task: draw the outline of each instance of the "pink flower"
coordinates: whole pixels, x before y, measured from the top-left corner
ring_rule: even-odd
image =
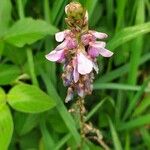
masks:
[[[64,40],[64,41],[66,44],[66,48],[71,49],[76,48],[77,47],[77,43],[75,38],[73,36],[72,32],[69,30],[64,30],[64,31],[56,33],[55,36],[56,41],[61,42]]]
[[[57,42],[62,42],[65,38],[71,31],[69,30],[65,30],[60,32],[59,32],[55,34],[55,38]]]
[[[45,56],[49,61],[53,61],[62,62],[64,59],[64,49],[58,51],[56,50],[54,50]]]
[[[91,60],[87,58],[88,57],[81,52],[80,51],[77,55],[77,71],[82,75],[83,75],[87,74],[91,72],[93,68],[93,64]]]
[[[65,40],[64,42],[58,45],[55,49],[45,56],[49,61],[53,61],[62,62],[65,58],[65,48],[67,44],[67,43]]]
[[[93,35],[95,38],[99,39],[103,39],[108,37],[109,36],[105,33],[95,31],[91,30],[89,30],[89,33]]]
[[[96,63],[95,63],[91,60],[84,54],[81,52],[80,51],[77,55],[77,59],[76,56],[73,60],[73,68],[74,66],[73,74],[73,78],[75,83],[77,83],[79,79],[79,74],[83,75],[90,74],[88,73],[92,72],[93,68],[98,74],[98,68]]]
[[[77,69],[77,58],[75,57],[72,62],[74,70],[73,71],[73,78],[75,83],[77,83],[79,79],[79,73]]]
[[[111,57],[113,54],[114,53],[110,51],[106,49],[105,50],[106,43],[104,42],[97,41],[93,43],[91,42],[89,43],[88,54],[92,57],[94,58],[100,55],[102,55],[104,57]]]
[[[56,41],[61,42],[62,42],[62,43],[58,45],[55,49],[45,56],[49,61],[52,61],[63,62],[65,58],[65,50],[69,49],[73,49],[77,47],[77,43],[75,38],[70,37],[72,34],[70,30],[64,30],[66,31],[59,32],[55,34]]]
[[[85,46],[89,45],[90,42],[95,42],[96,40],[96,38],[91,34],[84,34],[83,36],[82,34],[81,40]]]
[[[105,42],[97,41],[96,42],[97,37],[98,39],[102,39],[107,37],[107,34],[103,33],[90,30],[87,34],[82,35],[81,39],[83,43],[85,46],[89,46],[87,52],[88,50],[88,54],[93,58],[98,57],[96,56],[102,55],[104,57],[111,57],[113,54],[114,53],[106,49],[105,48],[106,44]]]

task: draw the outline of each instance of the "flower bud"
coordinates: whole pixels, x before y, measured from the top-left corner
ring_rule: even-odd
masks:
[[[66,15],[70,18],[78,19],[82,19],[85,15],[85,10],[80,3],[76,2],[72,2],[68,4],[65,8]]]

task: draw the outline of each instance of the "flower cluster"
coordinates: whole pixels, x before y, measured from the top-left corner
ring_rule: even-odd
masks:
[[[79,97],[85,97],[85,95],[87,95],[91,94],[94,76],[94,70],[97,74],[98,72],[97,60],[96,58],[100,55],[104,57],[110,57],[114,54],[113,53],[105,48],[106,44],[105,42],[101,41],[102,40],[106,38],[107,38],[107,34],[91,30],[88,30],[88,14],[86,10],[80,4],[76,2],[72,2],[66,6],[65,11],[67,16],[66,21],[67,24],[69,29],[67,29],[61,32],[59,32],[55,34],[55,38],[57,42],[61,42],[55,49],[45,56],[50,61],[55,61],[64,64],[62,77],[64,85],[68,87],[67,97],[66,98],[65,102],[67,102],[74,98],[73,97],[76,92]]]

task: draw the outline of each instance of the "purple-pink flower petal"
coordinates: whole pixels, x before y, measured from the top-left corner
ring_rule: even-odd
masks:
[[[104,48],[100,48],[99,52],[101,56],[102,55],[104,57],[111,57],[113,54],[114,53]]]
[[[106,44],[105,42],[98,41],[94,41],[96,42],[92,42],[88,43],[90,44],[90,46],[97,48],[103,48],[107,45]]]
[[[90,46],[88,49],[88,53],[91,57],[95,58],[95,57],[99,56],[99,48],[97,48]]]
[[[91,30],[88,32],[90,33],[94,36],[99,39],[103,39],[108,37],[108,35],[104,33]]]
[[[56,51],[62,50],[62,49],[66,48],[67,44],[67,41],[66,40],[64,41],[55,48]]]
[[[67,48],[69,49],[73,49],[77,47],[77,42],[75,38],[68,37],[66,38],[67,44]]]
[[[55,34],[55,38],[57,42],[62,42],[70,31],[71,30],[63,30],[65,31],[58,32]]]
[[[47,60],[48,59],[50,61],[57,61],[61,62],[64,58],[64,49],[62,50],[58,50],[60,51],[54,50],[45,56]]]
[[[57,42],[62,42],[64,40],[65,36],[65,31],[61,31],[63,32],[59,32],[55,34],[55,38]]]
[[[74,82],[77,83],[79,79],[79,74],[77,70],[77,62],[76,57],[73,61],[73,68],[74,66],[73,74]]]
[[[77,54],[77,58],[78,66],[77,68],[79,73],[83,75],[90,73],[92,71],[93,67],[92,61],[85,56],[82,52],[81,52]]]

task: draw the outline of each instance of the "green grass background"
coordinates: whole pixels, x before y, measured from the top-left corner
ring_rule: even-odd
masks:
[[[66,90],[63,86],[61,79],[62,66],[46,60],[44,55],[53,49],[57,44],[54,38],[54,34],[58,31],[64,30],[66,27],[64,20],[65,18],[64,7],[71,1],[67,0],[1,0],[0,5],[0,89],[0,150],[64,150],[68,147],[75,149],[75,145],[80,144],[80,136],[76,120],[67,110],[73,106],[75,102],[73,101],[68,104],[64,104],[64,100],[66,95]],[[92,95],[86,97],[85,104],[88,111],[86,121],[91,121],[95,127],[101,131],[104,140],[112,150],[150,150],[150,33],[150,4],[149,0],[78,0],[88,10],[89,16],[89,28],[97,31],[106,32],[109,36],[107,40],[107,48],[115,53],[110,59],[99,57],[98,62],[100,72],[96,77],[94,84],[94,90]],[[28,91],[26,95],[31,101],[31,110],[29,111],[26,107],[26,103],[22,103],[25,107],[18,106],[18,100],[13,103],[4,96],[11,88],[17,84],[21,84],[21,82],[31,84],[43,90],[56,104],[52,109],[47,109],[47,103],[41,111],[40,102],[37,106],[38,111],[32,112],[32,105],[33,107],[32,99],[40,98],[41,102],[43,100],[41,96]],[[94,142],[86,141],[84,150],[98,150],[103,148]],[[7,111],[7,108],[3,109],[3,99],[5,99],[11,113]],[[19,89],[14,92],[17,97]],[[4,122],[5,117],[8,118],[6,122]],[[24,98],[19,97],[22,102]]]

